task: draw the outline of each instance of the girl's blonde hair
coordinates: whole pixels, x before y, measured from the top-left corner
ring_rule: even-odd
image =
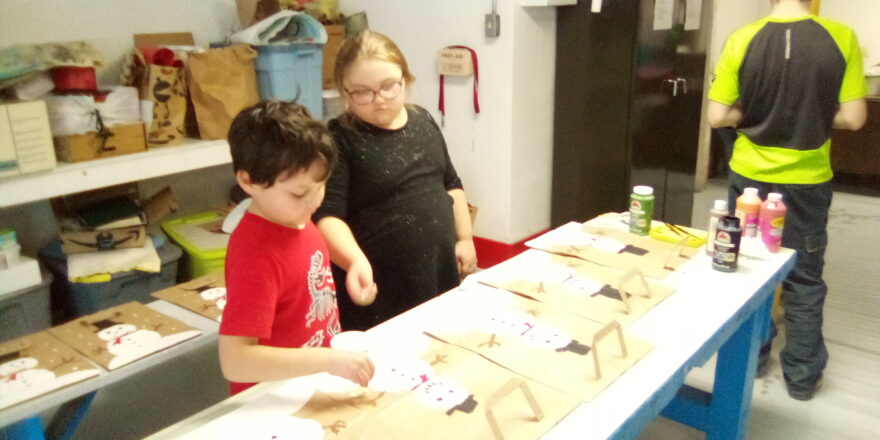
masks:
[[[391,63],[396,65],[401,69],[403,82],[407,87],[415,81],[404,56],[395,43],[385,35],[371,30],[365,30],[345,40],[337,53],[335,64],[334,79],[336,87],[342,97],[347,95],[343,82],[352,66],[358,61],[366,59],[372,59]],[[350,111],[346,111],[339,120],[344,124],[349,125],[354,117]]]

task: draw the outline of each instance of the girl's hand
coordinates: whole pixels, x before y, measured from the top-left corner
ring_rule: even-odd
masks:
[[[331,374],[344,378],[363,386],[367,386],[374,373],[374,365],[366,354],[355,352],[340,350],[332,350],[327,371]]]
[[[354,303],[360,306],[366,306],[372,304],[377,294],[377,286],[373,279],[373,275],[371,266],[365,258],[353,261],[347,272],[346,281],[346,285],[349,295]]]
[[[475,249],[472,239],[464,239],[456,242],[455,247],[455,251],[459,274],[462,279],[476,270],[476,265],[477,261]]]

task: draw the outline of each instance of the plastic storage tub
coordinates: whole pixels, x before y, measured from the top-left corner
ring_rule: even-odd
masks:
[[[274,99],[297,103],[306,107],[314,119],[321,120],[323,116],[322,77],[323,44],[297,43],[299,44],[254,46],[259,54],[255,62],[259,92],[261,100]]]
[[[50,285],[54,277],[49,273],[44,271],[42,275],[42,282],[38,285],[6,293],[0,295],[0,342],[5,341],[43,330],[51,326]]]
[[[111,307],[133,301],[137,301],[145,304],[156,300],[151,297],[152,293],[175,285],[178,271],[178,263],[183,251],[174,244],[166,243],[156,249],[162,265],[159,273],[133,271],[113,273],[110,282],[88,283],[70,282],[68,278],[66,257],[61,257],[49,246],[41,250],[41,259],[56,278],[52,286],[52,300],[56,303],[53,321],[59,323]]]
[[[180,282],[185,281],[220,270],[224,268],[229,235],[220,231],[223,217],[215,212],[206,212],[171,220],[162,224],[162,230],[176,243],[184,249],[185,255],[182,261],[180,273]]]

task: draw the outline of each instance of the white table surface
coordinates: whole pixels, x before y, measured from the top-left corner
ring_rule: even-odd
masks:
[[[645,424],[660,412],[655,397],[659,390],[672,386],[678,387],[687,371],[704,363],[733,332],[743,320],[760,307],[754,298],[756,293],[782,281],[782,270],[795,254],[785,248],[778,254],[758,252],[759,258],[740,257],[738,272],[724,273],[711,269],[711,259],[701,252],[666,279],[666,283],[676,288],[676,292],[625,329],[630,335],[655,343],[655,348],[590,402],[581,404],[542,438],[549,440],[578,438],[583,439],[607,439],[634,417],[646,417]],[[265,397],[280,389],[313,380],[307,377],[258,385],[155,434],[149,439],[212,438],[219,430],[210,430],[208,424],[217,426],[222,417],[245,413],[255,417],[262,413],[278,411],[289,414],[296,410],[285,400],[286,407],[274,409]],[[370,330],[375,337],[386,331],[400,332],[402,328],[419,329],[421,322],[436,311],[430,301]],[[470,276],[465,283],[476,282],[480,273]],[[307,401],[310,391],[305,391],[301,402]]]

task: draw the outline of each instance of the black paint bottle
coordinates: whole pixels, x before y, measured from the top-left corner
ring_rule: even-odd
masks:
[[[712,260],[712,265],[713,269],[724,272],[735,272],[737,269],[737,263],[742,235],[742,229],[739,218],[734,216],[725,216],[719,220],[713,239],[714,247],[714,254]]]

